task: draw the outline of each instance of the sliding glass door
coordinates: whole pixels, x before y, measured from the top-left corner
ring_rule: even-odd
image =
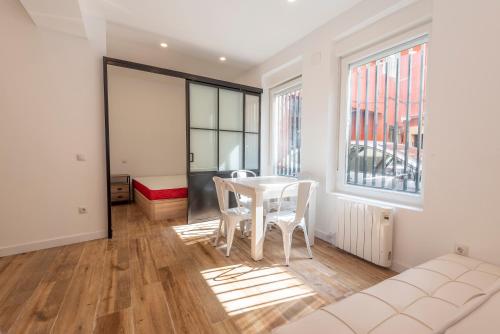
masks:
[[[189,84],[189,103],[190,129],[189,133],[190,137],[190,170],[194,172],[199,171],[216,171],[218,168],[217,148],[218,136],[218,89],[210,86]]]
[[[248,169],[260,173],[260,95],[242,90],[235,90],[213,85],[192,82],[188,82],[188,125],[189,187],[189,222],[209,220],[219,215],[217,200],[212,178],[213,176],[228,177],[233,170]]]

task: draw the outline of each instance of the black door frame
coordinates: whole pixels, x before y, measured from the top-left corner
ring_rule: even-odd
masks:
[[[104,56],[103,59],[103,79],[104,101],[105,140],[106,166],[107,207],[108,235],[108,239],[112,238],[111,196],[110,151],[109,128],[109,110],[108,87],[108,65],[131,69],[158,74],[185,79],[187,84],[188,81],[214,85],[224,88],[235,89],[240,90],[259,95],[260,102],[260,95],[263,91],[261,88],[249,86],[212,78],[164,68],[113,58]],[[187,131],[189,127],[189,119],[186,119]],[[187,175],[189,175],[189,162],[187,165]],[[186,114],[188,117],[188,103],[186,106]],[[260,149],[260,135],[259,137],[259,151]],[[186,153],[189,161],[189,152]],[[260,154],[259,156],[259,167],[260,165]],[[186,135],[189,136],[188,130]],[[186,96],[187,100],[190,97]],[[259,128],[260,131],[260,123]]]

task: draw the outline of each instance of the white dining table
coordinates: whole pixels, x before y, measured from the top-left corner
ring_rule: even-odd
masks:
[[[251,210],[252,221],[251,246],[251,257],[256,261],[261,260],[263,256],[264,230],[264,201],[279,198],[284,187],[289,184],[299,180],[293,177],[277,176],[259,176],[255,177],[223,179],[225,184],[232,183],[236,192],[252,199]],[[308,211],[306,218],[306,222],[311,246],[314,244],[314,228],[316,200],[316,186],[314,186],[311,194]],[[226,195],[228,197],[229,186],[224,186]]]

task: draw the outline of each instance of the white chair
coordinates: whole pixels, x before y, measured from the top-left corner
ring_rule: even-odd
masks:
[[[231,173],[231,178],[238,178],[257,177],[256,173],[250,170],[236,170]],[[250,210],[251,208],[252,199],[250,197],[238,194],[234,194],[239,197],[239,200],[243,207],[244,207]],[[245,230],[241,230],[241,237],[244,238],[245,236],[246,231]]]
[[[227,243],[226,256],[230,256],[230,250],[233,242],[235,229],[237,224],[240,224],[240,228],[243,232],[245,230],[245,226],[251,218],[250,210],[242,206],[239,200],[239,196],[236,192],[232,184],[228,183],[229,190],[235,194],[237,205],[235,208],[226,208],[226,201],[224,187],[225,187],[223,179],[215,176],[213,179],[215,186],[220,210],[221,214],[220,221],[215,240],[214,246],[218,246],[218,242],[221,232],[223,222],[225,227],[226,241]]]
[[[267,214],[265,221],[264,237],[269,227],[273,224],[278,226],[282,232],[283,242],[286,264],[288,267],[291,248],[293,232],[298,226],[303,230],[308,253],[309,257],[312,258],[312,254],[311,250],[304,216],[306,212],[312,190],[315,185],[315,181],[298,181],[285,186],[282,191],[278,204],[278,210]],[[295,186],[297,189],[297,194],[296,205],[294,209],[282,209],[282,205],[289,194]]]
[[[286,197],[281,204],[281,209],[289,210],[293,210],[296,206],[296,197]],[[279,199],[278,201],[274,200],[271,200],[266,202],[266,212],[268,212],[277,211],[279,203]],[[313,178],[310,174],[302,172],[299,173],[299,174],[295,176],[299,181],[304,180],[313,180]]]

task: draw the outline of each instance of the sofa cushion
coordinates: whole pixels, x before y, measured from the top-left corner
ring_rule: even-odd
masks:
[[[374,296],[383,301],[398,311],[401,311],[421,297],[425,296],[424,292],[414,286],[402,281],[388,279],[374,286],[363,291],[363,293]]]
[[[482,264],[483,262],[479,260],[472,258],[455,254],[451,253],[453,254],[448,254],[438,257],[437,260],[443,260],[451,262],[454,262],[465,266],[470,270],[476,269],[478,265]]]
[[[485,291],[495,283],[499,278],[497,275],[492,274],[485,272],[475,270],[469,271],[465,273],[461,276],[457,278],[457,282],[462,282],[468,284],[477,288],[483,291]]]
[[[370,330],[370,334],[401,334],[405,333],[418,334],[432,334],[432,329],[420,322],[406,315],[402,314],[399,314],[395,316],[382,323],[371,331]]]
[[[394,280],[399,280],[405,282],[414,286],[420,289],[429,295],[433,293],[441,286],[445,283],[449,281],[449,278],[439,273],[423,269],[416,268],[412,268],[398,275],[390,278]]]
[[[499,266],[495,266],[491,264],[487,263],[482,263],[475,269],[478,271],[489,273],[497,276],[500,277],[500,268]]]
[[[396,311],[388,305],[375,297],[364,294],[358,293],[347,298],[337,303],[332,304],[323,308],[323,310],[340,319],[357,333],[366,333],[380,323],[392,316],[396,314]]]
[[[438,289],[433,295],[435,297],[440,298],[449,302],[457,306],[461,306],[476,297],[480,296],[485,294],[481,290],[477,288],[467,284],[455,281],[450,281]]]
[[[441,274],[445,276],[450,280],[454,280],[466,272],[470,270],[468,267],[460,263],[449,261],[442,259],[435,259],[422,264],[415,268],[419,268],[429,270]]]
[[[450,303],[437,298],[429,297],[423,297],[407,308],[404,312],[404,314],[408,315],[426,324],[430,327],[435,330],[439,328],[442,323],[442,319],[448,319],[453,317],[458,311],[458,307]]]

